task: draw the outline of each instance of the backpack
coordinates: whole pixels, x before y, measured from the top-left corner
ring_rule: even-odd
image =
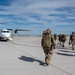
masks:
[[[51,47],[51,35],[44,35],[42,38],[42,47]]]
[[[65,34],[63,34],[62,37],[62,41],[66,41],[67,39]]]
[[[72,34],[71,36],[71,40],[75,40],[75,34]]]

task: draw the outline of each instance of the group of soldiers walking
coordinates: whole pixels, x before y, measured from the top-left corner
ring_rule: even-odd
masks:
[[[51,31],[48,27],[48,29],[43,31],[41,43],[41,45],[44,51],[45,55],[45,61],[48,66],[50,63],[51,58],[53,54],[53,50],[55,49],[57,37],[58,37],[59,42],[60,46],[61,44],[63,48],[64,46],[64,44],[67,39],[66,35],[64,34],[58,34],[60,35],[53,34],[55,35],[51,34]],[[75,33],[73,31],[72,34],[70,36],[69,41],[69,45],[72,44],[72,50],[75,50]]]
[[[68,41],[69,46],[72,45],[72,50],[75,50],[75,32],[72,32],[69,38],[69,43]],[[61,44],[63,48],[64,46],[64,44],[67,39],[66,35],[64,34],[60,34],[59,37],[59,39],[58,39],[60,43],[60,46]]]

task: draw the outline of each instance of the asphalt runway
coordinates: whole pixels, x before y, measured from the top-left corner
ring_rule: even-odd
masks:
[[[65,42],[65,46],[64,48],[59,45],[57,45],[55,50],[54,51],[53,56],[50,62],[50,65],[48,66],[45,64],[44,59],[45,56],[43,50],[41,46],[41,37],[31,36],[16,36],[13,39],[15,40],[11,41],[7,41],[9,42],[1,41],[0,42],[0,75],[75,75],[75,50],[70,50],[72,49],[71,46],[68,45],[69,37],[67,37],[67,41]],[[58,39],[56,42],[58,43]]]

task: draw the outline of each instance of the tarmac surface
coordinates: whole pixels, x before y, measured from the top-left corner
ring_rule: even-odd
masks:
[[[50,65],[48,66],[45,64],[44,59],[45,56],[43,50],[41,46],[41,37],[31,36],[30,37],[26,36],[15,36],[13,41],[7,41],[9,42],[1,41],[0,42],[0,75],[75,75],[75,50],[70,50],[72,49],[71,46],[68,45],[68,39],[69,39],[67,36],[67,41],[65,42],[65,46],[64,48],[59,45],[57,45],[55,50],[54,51],[53,56],[50,62]],[[58,43],[58,39],[56,42]]]

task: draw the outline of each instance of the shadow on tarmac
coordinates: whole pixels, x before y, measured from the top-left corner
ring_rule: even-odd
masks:
[[[31,57],[23,56],[19,57],[18,59],[29,62],[35,62],[33,61],[40,62],[38,63],[42,66],[44,66],[45,63],[44,62]]]
[[[56,53],[60,55],[69,56],[75,56],[74,54],[70,54],[68,53],[67,55],[67,53],[55,52]]]
[[[0,40],[0,42],[7,42],[7,40]]]
[[[56,49],[66,49],[71,50],[73,48],[71,47],[65,47],[67,46],[64,47],[60,46],[56,46]]]
[[[59,50],[60,52],[64,52],[75,53],[75,51],[73,50],[68,50],[70,51],[66,50]]]

